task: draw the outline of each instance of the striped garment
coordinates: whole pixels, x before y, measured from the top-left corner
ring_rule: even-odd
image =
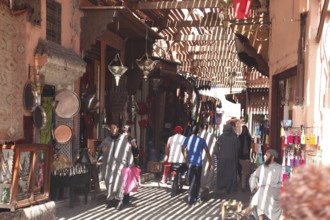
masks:
[[[102,162],[102,178],[105,182],[105,185],[107,189],[107,200],[117,199],[121,201],[123,197],[122,176],[122,168],[127,167],[133,164],[133,158],[131,150],[127,138],[123,135],[119,135],[119,138],[113,139],[109,136],[105,138],[102,142],[99,147],[106,146],[107,150],[103,155]]]
[[[168,162],[171,163],[185,163],[185,162],[181,149],[182,149],[182,145],[186,137],[180,134],[175,134],[168,139],[168,143],[170,147],[169,154]]]
[[[201,187],[204,188],[211,188],[211,184],[213,183],[214,179],[214,172],[209,170],[208,169],[208,162],[207,157],[205,153],[205,151],[203,151],[203,163],[202,168],[201,183]],[[211,133],[204,131],[199,135],[199,136],[205,140],[211,156],[211,158],[214,159],[212,156],[215,150],[215,147],[217,139],[215,135]],[[214,160],[212,161],[213,167],[215,163],[215,161]]]

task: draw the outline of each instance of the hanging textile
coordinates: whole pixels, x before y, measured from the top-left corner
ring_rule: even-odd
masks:
[[[42,106],[46,114],[46,124],[44,128],[40,130],[40,143],[43,144],[50,144],[52,140],[51,131],[52,133],[53,110],[52,103],[54,98],[52,97],[44,96],[40,99],[42,99],[41,104],[42,102]]]
[[[234,4],[235,16],[236,19],[244,19],[248,17],[250,11],[252,0],[234,0]]]

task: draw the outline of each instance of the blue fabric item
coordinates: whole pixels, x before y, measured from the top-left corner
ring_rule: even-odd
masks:
[[[185,145],[187,149],[187,158],[190,164],[191,165],[199,167],[203,166],[202,165],[202,156],[203,150],[206,146],[207,147],[206,141],[204,139],[194,135],[193,136],[187,137],[184,141],[183,145]]]

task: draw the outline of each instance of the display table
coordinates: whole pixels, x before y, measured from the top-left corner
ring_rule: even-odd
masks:
[[[75,194],[75,187],[78,186],[84,186],[84,192],[85,196],[84,201],[86,205],[87,203],[88,196],[90,189],[90,175],[88,171],[87,173],[85,173],[74,175],[69,176],[69,175],[65,176],[55,175],[51,175],[50,196],[51,200],[57,200],[58,194],[58,190],[63,188],[65,187],[69,187],[69,205],[72,209],[73,206]]]

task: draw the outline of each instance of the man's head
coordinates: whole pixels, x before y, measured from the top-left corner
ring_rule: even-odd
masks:
[[[276,161],[274,160],[278,158],[278,154],[276,150],[272,149],[271,149],[269,150],[265,153],[264,158],[265,162],[264,160],[265,165],[270,165],[268,164],[273,163]]]
[[[119,127],[115,124],[111,124],[110,127],[110,135],[113,137],[118,136],[119,132]]]
[[[199,126],[198,125],[194,125],[192,129],[192,134],[197,135],[199,132]]]
[[[176,126],[174,129],[174,133],[177,134],[181,134],[183,132],[183,128],[180,126]]]
[[[250,134],[249,133],[248,129],[246,125],[243,125],[242,128],[242,134],[246,135]]]
[[[131,127],[128,125],[126,125],[122,127],[122,131],[128,133],[132,132],[131,131]]]

